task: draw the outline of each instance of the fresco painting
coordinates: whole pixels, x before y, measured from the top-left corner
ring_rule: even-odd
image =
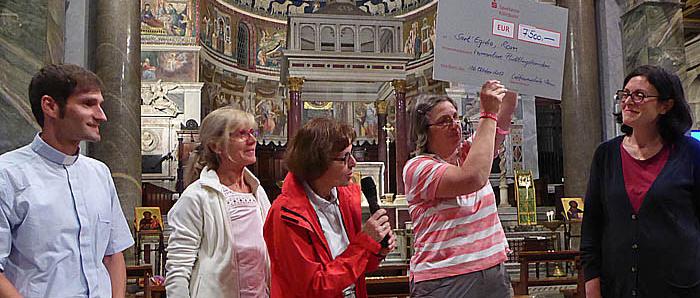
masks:
[[[427,56],[432,55],[435,42],[435,20],[436,8],[431,8],[421,13],[406,20],[404,24],[404,44],[403,48],[404,52],[412,56],[416,59]]]
[[[141,31],[142,35],[190,36],[194,36],[195,31],[194,26],[195,24],[194,19],[193,0],[141,0]]]
[[[378,120],[376,108],[374,102],[354,102],[354,111],[355,115],[354,120],[355,121],[354,126],[356,133],[359,138],[376,138],[378,131]]]
[[[195,52],[169,51],[141,51],[142,81],[155,81],[159,80],[175,82],[180,82],[185,81],[192,82],[197,81],[197,56]]]
[[[256,65],[266,67],[280,68],[279,67],[282,55],[282,51],[285,47],[286,39],[286,33],[285,29],[275,30],[276,28],[260,29],[259,39],[257,45]]]
[[[274,97],[268,97],[256,96],[255,115],[256,120],[260,128],[260,132],[263,137],[268,136],[283,136],[283,134],[286,130],[286,122],[287,120],[286,113],[283,108],[283,104],[281,100],[278,100]]]

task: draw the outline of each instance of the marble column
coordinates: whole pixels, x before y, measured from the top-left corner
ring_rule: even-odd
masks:
[[[141,205],[141,155],[140,126],[141,122],[140,105],[141,100],[140,63],[140,20],[139,1],[126,1],[98,0],[93,3],[96,15],[94,27],[95,31],[95,71],[104,83],[102,92],[104,99],[103,108],[108,119],[101,127],[101,142],[91,143],[89,152],[91,156],[105,162],[110,169],[121,203],[121,207],[130,225],[134,221],[134,207]],[[133,254],[126,254],[127,258]]]
[[[623,7],[616,1],[601,1],[596,4],[597,14],[596,21],[598,28],[599,65],[601,104],[603,123],[603,140],[611,139],[620,133],[620,128],[615,121],[613,113],[616,111],[616,102],[614,98],[615,91],[622,87],[625,73],[622,46],[623,40],[621,30],[621,23],[620,19],[624,12]]]
[[[301,92],[304,81],[304,78],[298,77],[288,77],[289,99],[290,101],[288,114],[287,137],[289,139],[291,139],[299,128],[301,128],[302,108]]]
[[[389,192],[389,182],[388,169],[389,167],[387,151],[387,132],[384,128],[387,123],[387,106],[388,104],[386,100],[382,100],[375,103],[377,110],[378,123],[377,127],[378,145],[378,161],[385,163],[384,174],[384,186],[385,192]]]
[[[622,22],[622,39],[625,69],[625,75],[638,66],[648,64],[660,66],[675,72],[683,77],[685,70],[685,51],[683,29],[683,21],[682,4],[675,0],[654,0],[634,1],[628,0],[627,8],[621,18]]]
[[[594,152],[602,137],[599,89],[599,85],[597,43],[595,17],[595,0],[558,0],[557,5],[568,8],[569,14],[562,100],[562,124],[564,165],[564,190],[566,196],[577,197],[583,197],[586,191],[591,160]]]
[[[638,66],[648,64],[664,67],[680,76],[686,93],[686,98],[694,113],[696,122],[700,104],[700,100],[697,96],[700,91],[699,84],[695,82],[699,76],[700,71],[697,67],[697,54],[695,43],[690,43],[686,48],[683,27],[683,5],[676,0],[638,0],[633,3],[626,3],[625,12],[622,16],[622,44],[623,48],[625,75]]]
[[[36,133],[40,129],[33,116],[27,94],[28,85],[36,72],[46,64],[63,62],[66,2],[62,0],[24,0],[20,1],[2,1],[0,5],[0,68],[0,118],[3,122],[0,126],[0,154],[23,146],[32,141]]]
[[[396,183],[396,194],[404,194],[405,192],[402,174],[404,166],[408,159],[408,150],[407,146],[408,144],[406,116],[406,104],[405,100],[406,90],[406,80],[393,80],[392,85],[394,87],[396,102],[395,106],[396,108],[396,123],[395,138],[396,156],[395,160],[396,166],[396,170],[394,174]]]

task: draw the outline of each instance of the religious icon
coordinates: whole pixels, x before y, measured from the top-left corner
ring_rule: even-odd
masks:
[[[162,231],[163,227],[162,217],[160,211],[159,207],[135,207],[135,229],[138,233],[140,231],[151,230]]]
[[[564,209],[564,215],[567,220],[580,220],[583,218],[584,210],[583,211],[584,206],[582,198],[561,198],[562,205]]]
[[[519,225],[537,225],[536,208],[536,201],[534,183],[531,171],[516,171],[515,175],[518,222]]]

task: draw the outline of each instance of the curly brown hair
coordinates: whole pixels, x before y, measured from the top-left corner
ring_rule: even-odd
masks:
[[[309,182],[317,179],[324,174],[335,156],[351,144],[355,140],[356,135],[353,129],[348,125],[337,121],[333,119],[323,118],[316,118],[307,122],[295,135],[289,143],[286,151],[285,160],[288,170],[301,180]]]

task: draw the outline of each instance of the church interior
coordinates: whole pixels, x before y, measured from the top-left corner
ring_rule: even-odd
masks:
[[[250,167],[272,202],[280,193],[287,170],[282,162],[289,137],[313,117],[334,118],[351,126],[357,135],[352,151],[358,163],[354,170],[355,180],[370,176],[376,181],[381,207],[387,209],[399,245],[367,280],[369,297],[408,297],[408,262],[412,254],[412,227],[401,173],[412,152],[407,111],[419,94],[443,94],[455,100],[465,138],[474,131],[479,120],[479,87],[433,79],[437,0],[150,0],[128,1],[98,0],[11,0],[0,3],[0,135],[0,154],[29,143],[38,130],[25,94],[33,73],[48,63],[74,63],[92,70],[104,81],[104,110],[109,119],[102,127],[102,142],[82,144],[80,151],[109,165],[127,221],[133,224],[134,247],[126,253],[131,295],[164,298],[164,288],[149,276],[164,274],[169,232],[167,213],[185,188],[184,171],[190,154],[198,144],[200,123],[210,111],[229,105],[254,115],[258,127],[256,163]],[[543,4],[567,8],[569,13],[562,96],[555,100],[521,93],[510,131],[500,153],[494,160],[490,178],[498,204],[498,211],[511,251],[506,264],[517,297],[583,297],[579,249],[581,225],[580,214],[570,210],[572,201],[582,207],[593,153],[598,144],[621,133],[613,115],[619,108],[612,96],[622,87],[625,72],[645,63],[669,68],[681,77],[694,117],[693,129],[698,129],[700,106],[700,0],[538,0]],[[152,230],[135,224],[142,218],[145,207],[162,228]]]

